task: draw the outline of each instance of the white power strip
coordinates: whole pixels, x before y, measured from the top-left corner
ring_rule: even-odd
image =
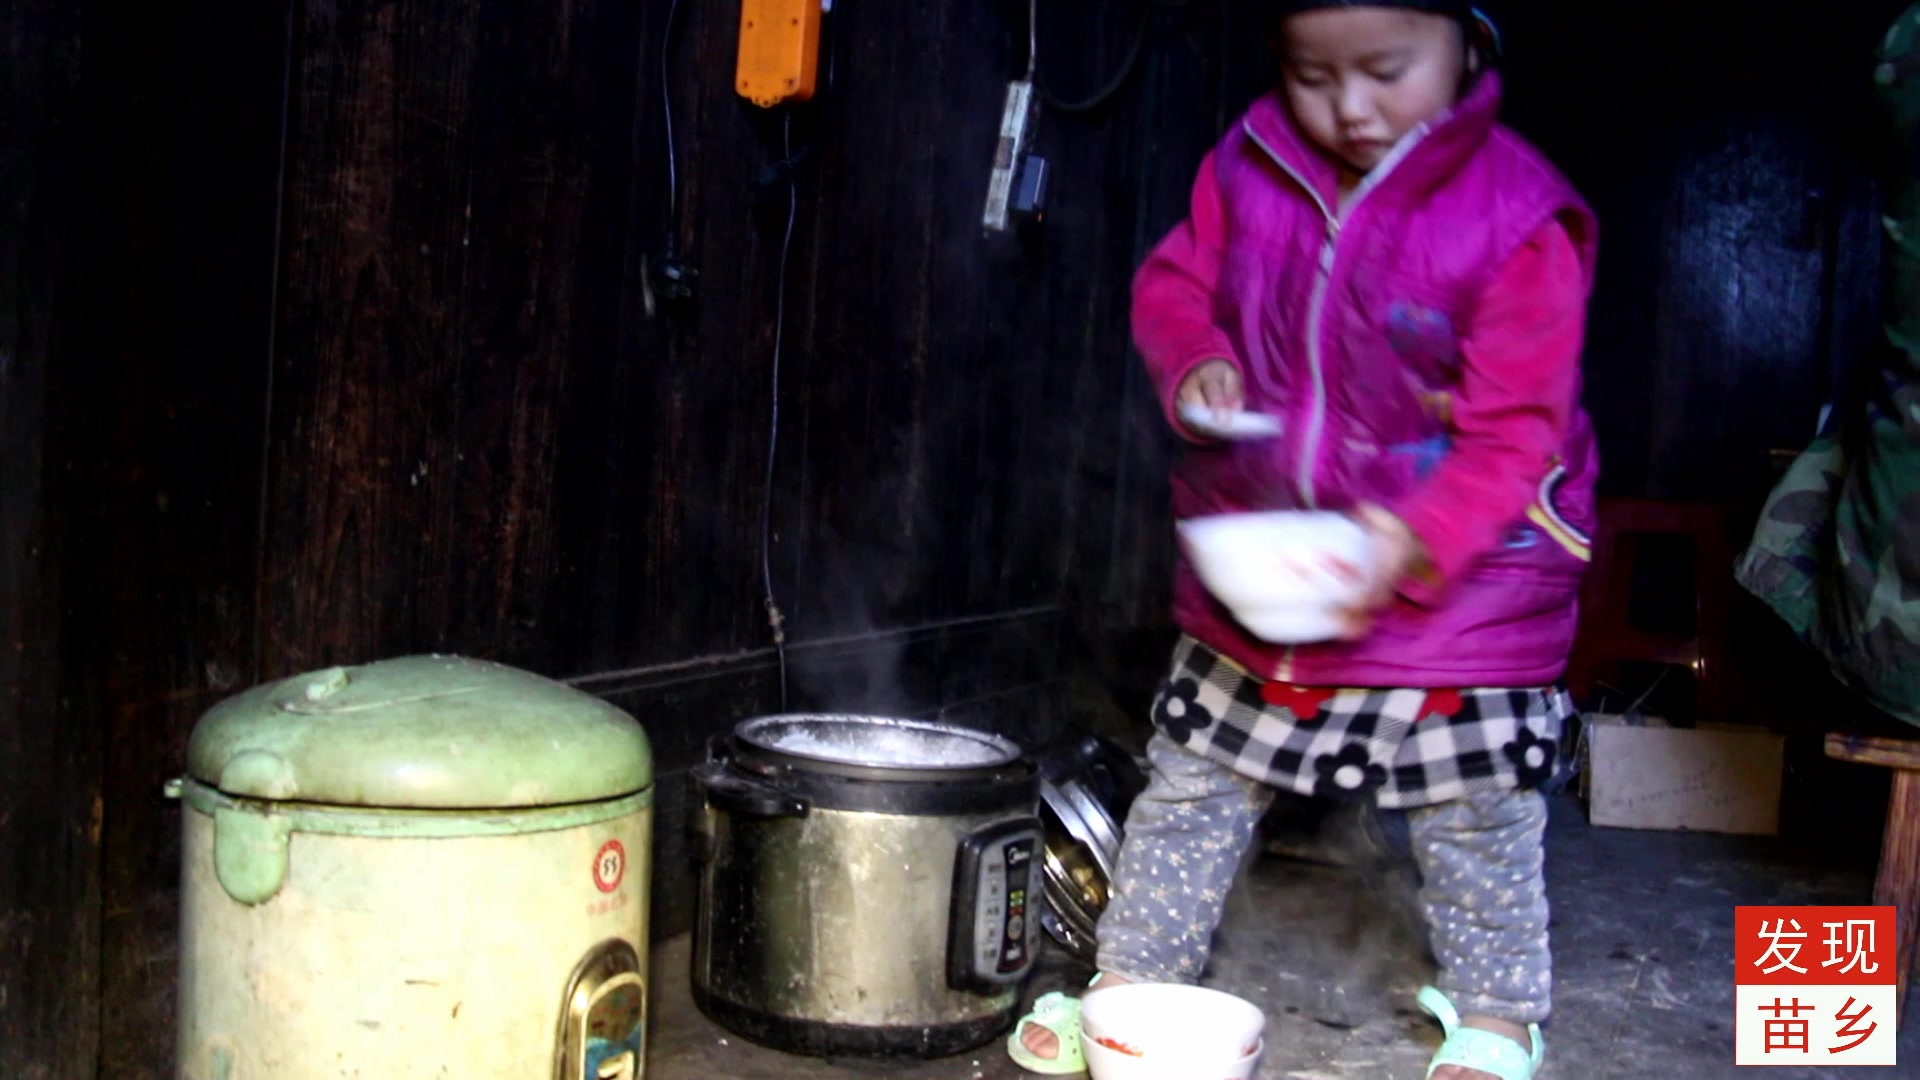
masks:
[[[1027,156],[1035,118],[1035,96],[1032,81],[1022,79],[1009,82],[1004,106],[1000,134],[989,183],[982,223],[987,232],[1005,232],[1010,228],[1011,205],[1024,160]]]

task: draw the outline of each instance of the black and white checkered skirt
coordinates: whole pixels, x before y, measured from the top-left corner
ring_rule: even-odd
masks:
[[[1561,754],[1561,736],[1576,708],[1564,688],[1428,690],[1416,689],[1313,689],[1259,679],[1191,637],[1182,636],[1152,706],[1153,725],[1169,739],[1248,778],[1303,795],[1339,798],[1371,798],[1384,809],[1405,809],[1452,801],[1470,794],[1541,786],[1554,776]]]

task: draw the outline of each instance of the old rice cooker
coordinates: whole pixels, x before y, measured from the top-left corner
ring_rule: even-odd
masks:
[[[694,821],[701,865],[692,977],[695,1002],[715,1022],[753,1041],[796,1053],[938,1057],[976,1047],[1012,1025],[1020,987],[1036,954],[1042,844],[1036,768],[1017,746],[996,736],[948,724],[861,716],[793,715],[749,719],[715,742],[695,778],[705,805]]]
[[[340,1077],[459,1077],[463,1080],[630,1080],[643,1074],[653,764],[648,741],[633,718],[597,698],[525,672],[463,658],[413,657],[298,676],[241,694],[210,710],[190,738],[187,778],[169,786],[185,800],[178,1074],[186,1080],[336,1080]]]

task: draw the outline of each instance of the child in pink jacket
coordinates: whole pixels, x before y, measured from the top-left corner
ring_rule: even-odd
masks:
[[[1419,997],[1448,1033],[1428,1072],[1440,1080],[1529,1080],[1541,1062],[1552,985],[1541,843],[1548,812],[1537,786],[1551,774],[1572,704],[1558,684],[1572,645],[1598,456],[1580,398],[1579,360],[1594,260],[1595,222],[1578,195],[1541,155],[1496,121],[1501,92],[1491,27],[1464,1],[1277,0],[1283,83],[1233,127],[1199,167],[1189,217],[1157,246],[1134,283],[1133,331],[1171,422],[1191,443],[1172,477],[1177,519],[1224,512],[1315,508],[1353,513],[1375,541],[1368,596],[1341,642],[1293,648],[1270,646],[1243,629],[1183,561],[1177,572],[1174,615],[1183,635],[1154,706],[1150,786],[1130,813],[1109,907],[1099,927],[1099,987],[1130,981],[1193,981],[1201,975],[1226,894],[1276,788],[1407,811],[1438,978]],[[1073,1001],[1049,995],[1008,1042],[1026,1067],[1051,1073],[1078,1063]],[[1268,440],[1214,441],[1184,425],[1181,404],[1278,416],[1282,434]]]

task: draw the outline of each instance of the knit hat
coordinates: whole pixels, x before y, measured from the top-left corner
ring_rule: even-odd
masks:
[[[1502,42],[1498,28],[1491,18],[1471,0],[1272,0],[1271,11],[1277,19],[1309,11],[1340,7],[1391,7],[1416,10],[1458,19],[1468,28],[1470,40],[1476,40],[1485,47],[1490,58],[1497,60],[1502,52]]]
[[[1336,7],[1351,7],[1362,6],[1406,8],[1468,20],[1474,16],[1475,8],[1471,0],[1275,0],[1276,15],[1290,15],[1312,10]]]

